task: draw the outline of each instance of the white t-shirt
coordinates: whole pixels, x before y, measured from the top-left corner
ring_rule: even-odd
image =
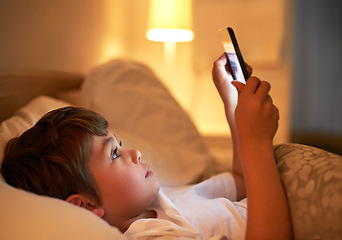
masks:
[[[212,240],[221,239],[244,239],[246,226],[247,206],[246,201],[236,202],[236,189],[234,179],[230,173],[224,173],[215,176],[198,184],[174,188],[163,188],[149,208],[157,212],[157,218],[141,219],[134,222],[124,234],[130,239],[208,239]]]

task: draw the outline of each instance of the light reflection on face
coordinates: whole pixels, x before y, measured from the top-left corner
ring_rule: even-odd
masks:
[[[135,217],[145,210],[148,205],[152,202],[158,193],[160,186],[158,180],[154,178],[153,173],[149,170],[149,166],[146,162],[142,161],[142,156],[139,150],[131,149],[126,149],[120,146],[121,145],[113,134],[108,132],[107,136],[94,136],[93,140],[92,151],[89,162],[89,168],[96,183],[102,200],[102,207],[105,211],[104,219],[110,224],[116,226],[122,221]]]

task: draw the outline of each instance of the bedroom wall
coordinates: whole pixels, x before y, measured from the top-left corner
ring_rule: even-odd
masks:
[[[88,0],[77,0],[73,1],[61,0],[34,0],[30,1],[24,0],[1,0],[0,5],[0,70],[36,69],[57,70],[84,73],[96,64],[107,60],[113,56],[119,55],[124,52],[122,31],[123,27],[122,20],[122,0],[109,1],[105,0],[98,1]]]
[[[310,6],[307,1],[300,1],[296,2],[296,18],[295,31],[293,83],[293,96],[291,130],[292,141],[303,143],[319,147],[342,155],[342,97],[341,93],[342,87],[341,74],[342,76],[342,70],[341,66],[342,62],[342,28],[340,23],[342,22],[342,1],[326,0],[323,2],[319,0],[310,0]]]
[[[176,50],[176,60],[174,64],[166,65],[163,57],[163,43],[149,42],[145,37],[148,9],[148,0],[126,0],[124,6],[125,37],[126,51],[126,56],[146,63],[157,73],[168,87],[172,93],[189,113],[201,132],[207,135],[226,135],[229,131],[225,118],[221,101],[211,80],[211,69],[213,61],[224,51],[217,30],[229,25],[235,28],[246,61],[254,67],[254,74],[263,79],[271,82],[273,99],[280,110],[281,114],[280,126],[275,139],[276,143],[289,141],[289,130],[291,87],[292,27],[293,1],[273,0],[236,1],[230,0],[193,0],[193,26],[195,34],[194,42],[187,43],[177,43]]]
[[[0,4],[0,70],[39,69],[78,72],[86,73],[94,66],[115,57],[124,57],[139,60],[149,65],[169,88],[171,92],[188,112],[202,133],[208,135],[225,135],[229,132],[224,115],[221,102],[211,81],[211,64],[223,51],[217,30],[231,24],[235,28],[245,60],[254,66],[254,74],[271,82],[273,98],[280,110],[281,116],[280,125],[275,142],[286,142],[289,138],[291,71],[292,1],[274,0],[237,1],[229,0],[194,0],[193,11],[195,38],[194,42],[177,44],[176,63],[166,65],[163,60],[163,43],[149,42],[145,37],[148,9],[148,0],[78,0],[72,1],[62,0],[34,0],[30,1],[20,0],[2,0]]]

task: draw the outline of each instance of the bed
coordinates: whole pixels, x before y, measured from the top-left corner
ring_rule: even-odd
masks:
[[[155,75],[148,67],[141,63],[124,59],[116,59],[93,68],[87,75],[71,73],[49,72],[0,72],[0,104],[1,108],[0,121],[0,153],[2,158],[4,145],[11,138],[19,134],[31,126],[45,113],[53,109],[69,105],[82,106],[98,112],[109,121],[111,131],[115,133],[125,146],[139,149],[147,160],[163,186],[174,186],[198,182],[216,173],[229,170],[231,166],[231,144],[229,138],[204,137],[200,135],[189,117]],[[342,239],[342,157],[307,145],[286,143],[274,147],[280,173],[287,195],[291,211],[295,239]],[[119,231],[91,213],[60,200],[40,196],[10,187],[0,175],[0,239],[126,239]],[[177,154],[173,149],[177,147]]]

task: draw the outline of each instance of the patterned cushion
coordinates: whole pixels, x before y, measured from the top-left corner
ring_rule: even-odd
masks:
[[[342,157],[317,148],[305,145],[295,144],[283,144],[275,146],[275,152],[278,164],[278,168],[286,191],[290,209],[295,239],[341,239],[342,233]]]

